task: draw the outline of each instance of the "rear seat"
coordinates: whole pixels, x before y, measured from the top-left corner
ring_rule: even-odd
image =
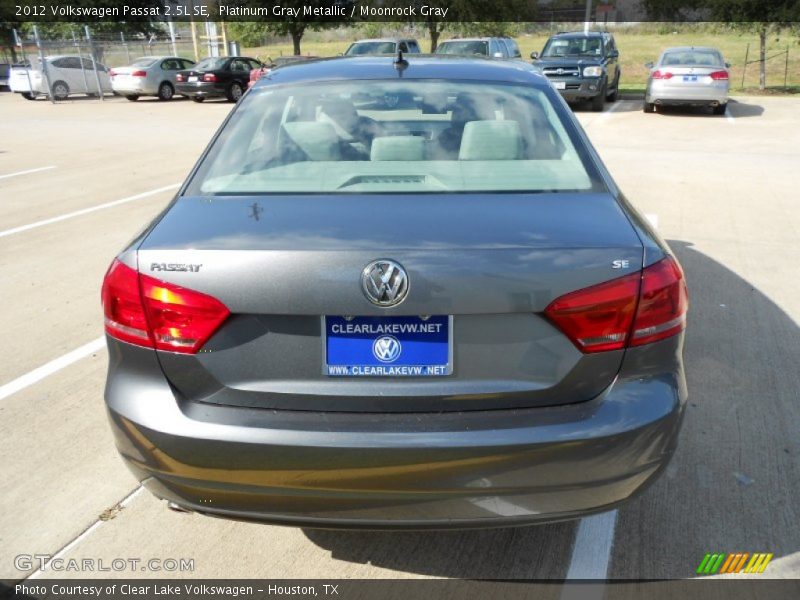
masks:
[[[425,159],[425,138],[418,136],[387,136],[374,138],[372,142],[370,157],[372,161],[421,161]]]
[[[469,121],[464,128],[459,153],[459,160],[518,160],[522,158],[522,138],[518,121],[508,120],[485,120],[481,121]]]

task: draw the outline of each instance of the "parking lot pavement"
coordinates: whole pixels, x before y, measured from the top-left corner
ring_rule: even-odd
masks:
[[[44,553],[90,558],[194,559],[194,571],[169,575],[200,577],[444,577],[557,578],[585,574],[603,577],[607,560],[612,578],[691,577],[705,552],[774,552],[767,576],[800,576],[799,496],[800,416],[800,282],[795,264],[800,253],[800,214],[796,202],[797,166],[800,162],[800,99],[740,98],[729,106],[730,119],[680,111],[644,115],[639,102],[621,100],[600,114],[579,110],[577,115],[624,193],[655,221],[683,263],[690,288],[691,306],[686,355],[690,402],[678,452],[662,479],[616,513],[578,522],[505,530],[458,532],[392,533],[315,531],[236,522],[170,512],[146,492],[140,492],[117,457],[105,421],[102,392],[106,355],[103,347],[0,398],[0,479],[0,578],[21,578],[31,573],[14,569],[14,555]],[[231,106],[224,103],[90,101],[62,103],[28,102],[2,93],[0,107],[0,232],[168,186],[181,180]],[[0,237],[1,326],[7,339],[0,363],[0,387],[101,336],[99,285],[110,259],[171,197],[167,189],[151,195]],[[103,576],[159,576],[165,574],[126,570]],[[5,174],[51,165],[57,168],[2,179]]]

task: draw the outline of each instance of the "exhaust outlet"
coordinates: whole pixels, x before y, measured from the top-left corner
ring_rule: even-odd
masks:
[[[188,514],[194,512],[183,507],[172,501],[167,501],[167,507],[168,509],[175,512],[180,513]]]

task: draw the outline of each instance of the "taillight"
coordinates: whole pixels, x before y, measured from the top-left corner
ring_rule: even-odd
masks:
[[[111,69],[107,72],[109,73],[109,77],[114,77],[118,74],[112,69]]]
[[[216,75],[212,73],[208,73],[203,76],[202,80],[206,82],[215,82],[218,80],[217,79]]]
[[[729,79],[729,75],[727,71],[723,70],[719,70],[719,71],[712,72],[709,76],[714,80],[727,80]]]
[[[688,293],[681,268],[672,258],[668,257],[643,270],[642,286],[630,345],[635,346],[646,344],[672,336],[685,329],[688,306]]]
[[[672,73],[668,71],[663,71],[657,70],[652,73],[651,77],[654,79],[669,79],[673,77],[673,73]]]
[[[224,305],[213,297],[141,274],[115,259],[110,268],[103,283],[102,298],[105,317],[105,330],[110,336],[133,344],[180,353],[196,353],[227,318],[230,313]]]
[[[184,81],[184,76],[181,74],[177,74],[176,77],[176,81],[180,82]]]
[[[143,78],[147,76],[147,72],[142,70],[138,70],[131,73],[132,78],[133,77],[138,77]]]
[[[566,294],[551,302],[545,310],[545,314],[583,353],[590,353],[620,349],[649,343],[672,336],[685,328],[688,296],[681,269],[672,258],[668,257],[639,272]]]
[[[545,310],[545,315],[563,331],[582,352],[590,353],[624,348],[630,331],[636,307],[641,275],[637,273],[563,295],[552,302]]]

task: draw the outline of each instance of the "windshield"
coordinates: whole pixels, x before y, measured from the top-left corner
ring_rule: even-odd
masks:
[[[545,91],[530,86],[471,82],[378,80],[322,83],[255,89],[249,93],[215,142],[193,178],[186,193],[192,195],[278,193],[362,193],[587,190],[594,186],[586,168]]]
[[[141,67],[148,67],[154,64],[157,59],[152,58],[148,58],[140,58],[134,61],[130,66]]]
[[[577,38],[553,38],[548,41],[542,53],[542,57],[602,57],[602,40],[598,37],[579,37]]]
[[[686,50],[684,51],[669,51],[664,53],[661,63],[664,66],[703,66],[718,67],[723,65],[722,57],[719,53],[713,50]]]
[[[395,42],[389,41],[377,41],[375,42],[361,42],[352,44],[346,52],[346,55],[358,55],[381,54],[394,54],[396,46]]]
[[[205,58],[192,67],[192,68],[196,70],[207,71],[221,69],[225,64],[228,59],[226,58]]]
[[[436,50],[436,54],[447,54],[451,55],[455,54],[468,55],[474,54],[485,55],[489,55],[489,49],[488,42],[484,41],[447,41],[439,45]]]

